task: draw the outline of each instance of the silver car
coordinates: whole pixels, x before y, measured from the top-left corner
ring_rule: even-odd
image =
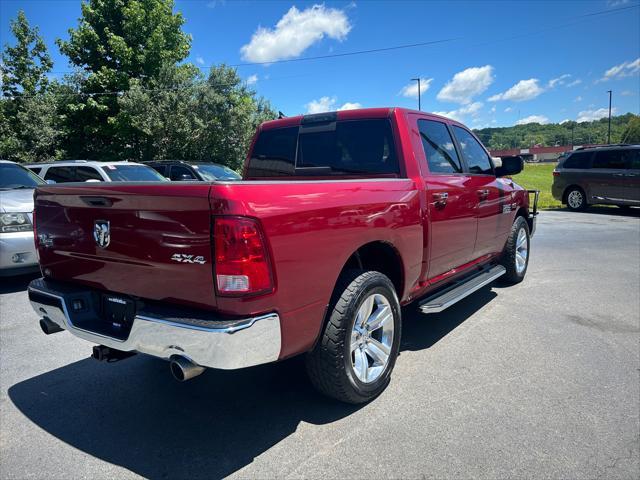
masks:
[[[33,200],[34,188],[38,185],[45,183],[42,179],[24,167],[9,161],[0,160],[0,276],[17,275],[39,270],[38,259],[35,251],[33,223],[33,213],[34,205]]]

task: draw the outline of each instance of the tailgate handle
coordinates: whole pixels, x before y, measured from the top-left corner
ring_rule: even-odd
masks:
[[[103,197],[81,196],[81,198],[87,205],[97,207],[111,207],[113,203],[109,198]]]

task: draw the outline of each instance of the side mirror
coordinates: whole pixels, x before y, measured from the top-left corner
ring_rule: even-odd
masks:
[[[55,184],[57,183],[53,180],[50,179],[46,180],[46,184],[53,185],[51,184]]]
[[[515,175],[521,172],[524,168],[524,162],[522,156],[507,156],[505,157],[501,157],[501,166],[496,166],[496,176],[501,177]]]

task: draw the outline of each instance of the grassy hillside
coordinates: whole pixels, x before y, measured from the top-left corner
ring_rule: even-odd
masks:
[[[553,180],[552,172],[556,164],[544,164],[546,163],[532,164],[528,163],[520,174],[513,177],[518,184],[528,189],[536,189],[540,191],[540,196],[538,206],[540,208],[558,208],[563,207],[561,203],[553,198],[551,194],[551,187]]]
[[[573,139],[573,145],[607,143],[608,119],[604,118],[596,121],[579,123],[572,121],[568,121],[561,124],[543,124],[533,123],[501,128],[489,128],[474,130],[483,143],[490,149],[525,148],[535,145],[551,146],[571,144]],[[630,138],[625,139],[627,125],[630,123],[631,119],[640,117],[631,113],[623,115],[612,117],[611,143],[629,142]]]

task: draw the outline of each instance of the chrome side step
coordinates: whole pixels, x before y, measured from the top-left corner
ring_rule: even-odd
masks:
[[[461,283],[455,284],[444,291],[427,298],[419,303],[420,310],[425,314],[441,312],[474,292],[485,286],[506,273],[506,269],[502,266],[498,265],[480,273]]]

